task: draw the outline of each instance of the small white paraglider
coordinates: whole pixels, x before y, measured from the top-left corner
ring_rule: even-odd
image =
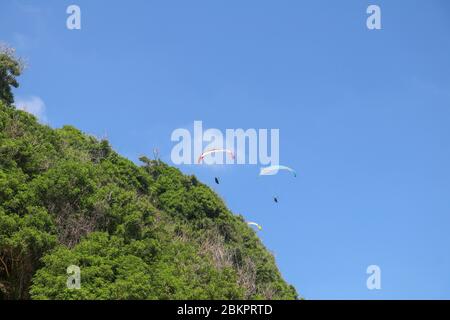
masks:
[[[257,227],[259,231],[262,231],[262,228],[258,223],[254,222],[247,222],[248,225]]]

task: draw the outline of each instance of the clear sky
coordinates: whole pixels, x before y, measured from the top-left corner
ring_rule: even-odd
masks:
[[[0,0],[0,39],[15,47],[28,62],[28,69],[20,79],[21,88],[15,91],[17,100],[29,106],[54,128],[71,123],[86,132],[101,136],[105,134],[118,152],[135,161],[141,154],[152,155],[153,148],[158,147],[164,160],[170,164],[171,134],[175,128],[191,128],[194,120],[202,120],[205,128],[280,128],[280,162],[297,169],[298,178],[283,174],[272,177],[258,177],[259,165],[215,167],[197,166],[179,166],[183,172],[196,175],[220,194],[232,211],[262,225],[261,240],[274,254],[284,278],[295,286],[301,295],[310,299],[450,299],[450,2],[446,0],[371,1],[263,0],[118,1],[64,0],[36,1]],[[82,30],[66,29],[66,7],[71,4],[79,4],[82,14]],[[382,14],[382,30],[367,30],[366,9],[369,4],[379,4]],[[368,290],[366,268],[373,263],[381,268],[382,290]],[[220,176],[221,185],[214,184],[214,176]],[[276,194],[281,201],[276,205],[271,198]]]

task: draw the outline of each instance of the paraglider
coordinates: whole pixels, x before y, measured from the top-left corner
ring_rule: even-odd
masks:
[[[225,153],[229,154],[232,159],[236,158],[235,157],[232,151],[228,149],[213,149],[206,151],[200,155],[199,159],[198,160],[199,165],[204,159],[207,155],[215,153]]]
[[[220,183],[219,179],[216,177],[215,178],[215,183],[219,185]]]
[[[291,168],[286,166],[280,165],[273,165],[275,166],[264,167],[266,168],[261,168],[259,176],[260,175],[273,175],[277,174],[279,170],[286,170],[292,173],[295,178],[297,175],[295,171]]]
[[[297,175],[295,170],[289,167],[281,165],[272,165],[272,166],[261,168],[260,171],[259,175],[261,176],[270,175],[276,175],[280,170],[284,170],[289,172],[293,174],[294,177],[298,176]],[[278,204],[279,202],[278,196],[273,196],[273,201]]]
[[[258,230],[262,231],[262,227],[258,224],[255,222],[248,222],[246,223],[251,226],[255,226],[259,229]]]

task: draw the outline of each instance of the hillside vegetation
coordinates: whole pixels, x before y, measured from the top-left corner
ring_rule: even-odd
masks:
[[[55,129],[39,124],[35,117],[0,101],[0,298],[7,299],[268,299],[297,299],[296,290],[282,279],[272,256],[264,247],[253,230],[248,227],[242,217],[233,215],[217,195],[193,176],[185,176],[178,170],[160,161],[141,158],[143,165],[139,166],[115,153],[106,141],[100,141],[70,126]],[[75,290],[66,288],[67,275],[66,270],[71,264],[81,267],[81,289]]]

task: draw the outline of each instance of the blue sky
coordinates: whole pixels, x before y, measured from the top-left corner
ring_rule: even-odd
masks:
[[[62,0],[36,1],[2,0],[0,6],[0,39],[14,46],[28,62],[28,69],[20,79],[21,87],[16,92],[17,100],[34,106],[41,117],[53,127],[72,124],[86,132],[100,136],[106,133],[113,147],[123,155],[135,161],[142,154],[152,155],[153,148],[159,148],[163,159],[170,164],[171,134],[175,128],[191,127],[195,120],[202,120],[205,128],[280,128],[280,161],[298,170],[298,178],[283,174],[265,179],[258,177],[259,165],[215,167],[179,166],[183,172],[196,175],[220,194],[232,211],[262,225],[261,240],[274,254],[283,275],[305,298],[313,299],[450,299],[450,3],[444,0],[372,1],[278,1],[270,0],[112,1]],[[66,27],[66,7],[73,3],[80,5],[82,13],[82,30],[69,32]],[[366,9],[369,4],[379,4],[382,14],[382,30],[369,31],[366,27]],[[373,264],[380,265],[382,289],[371,291],[366,288],[366,268]],[[278,205],[271,200],[275,193],[281,199]],[[220,176],[221,185],[214,185],[214,176]]]

